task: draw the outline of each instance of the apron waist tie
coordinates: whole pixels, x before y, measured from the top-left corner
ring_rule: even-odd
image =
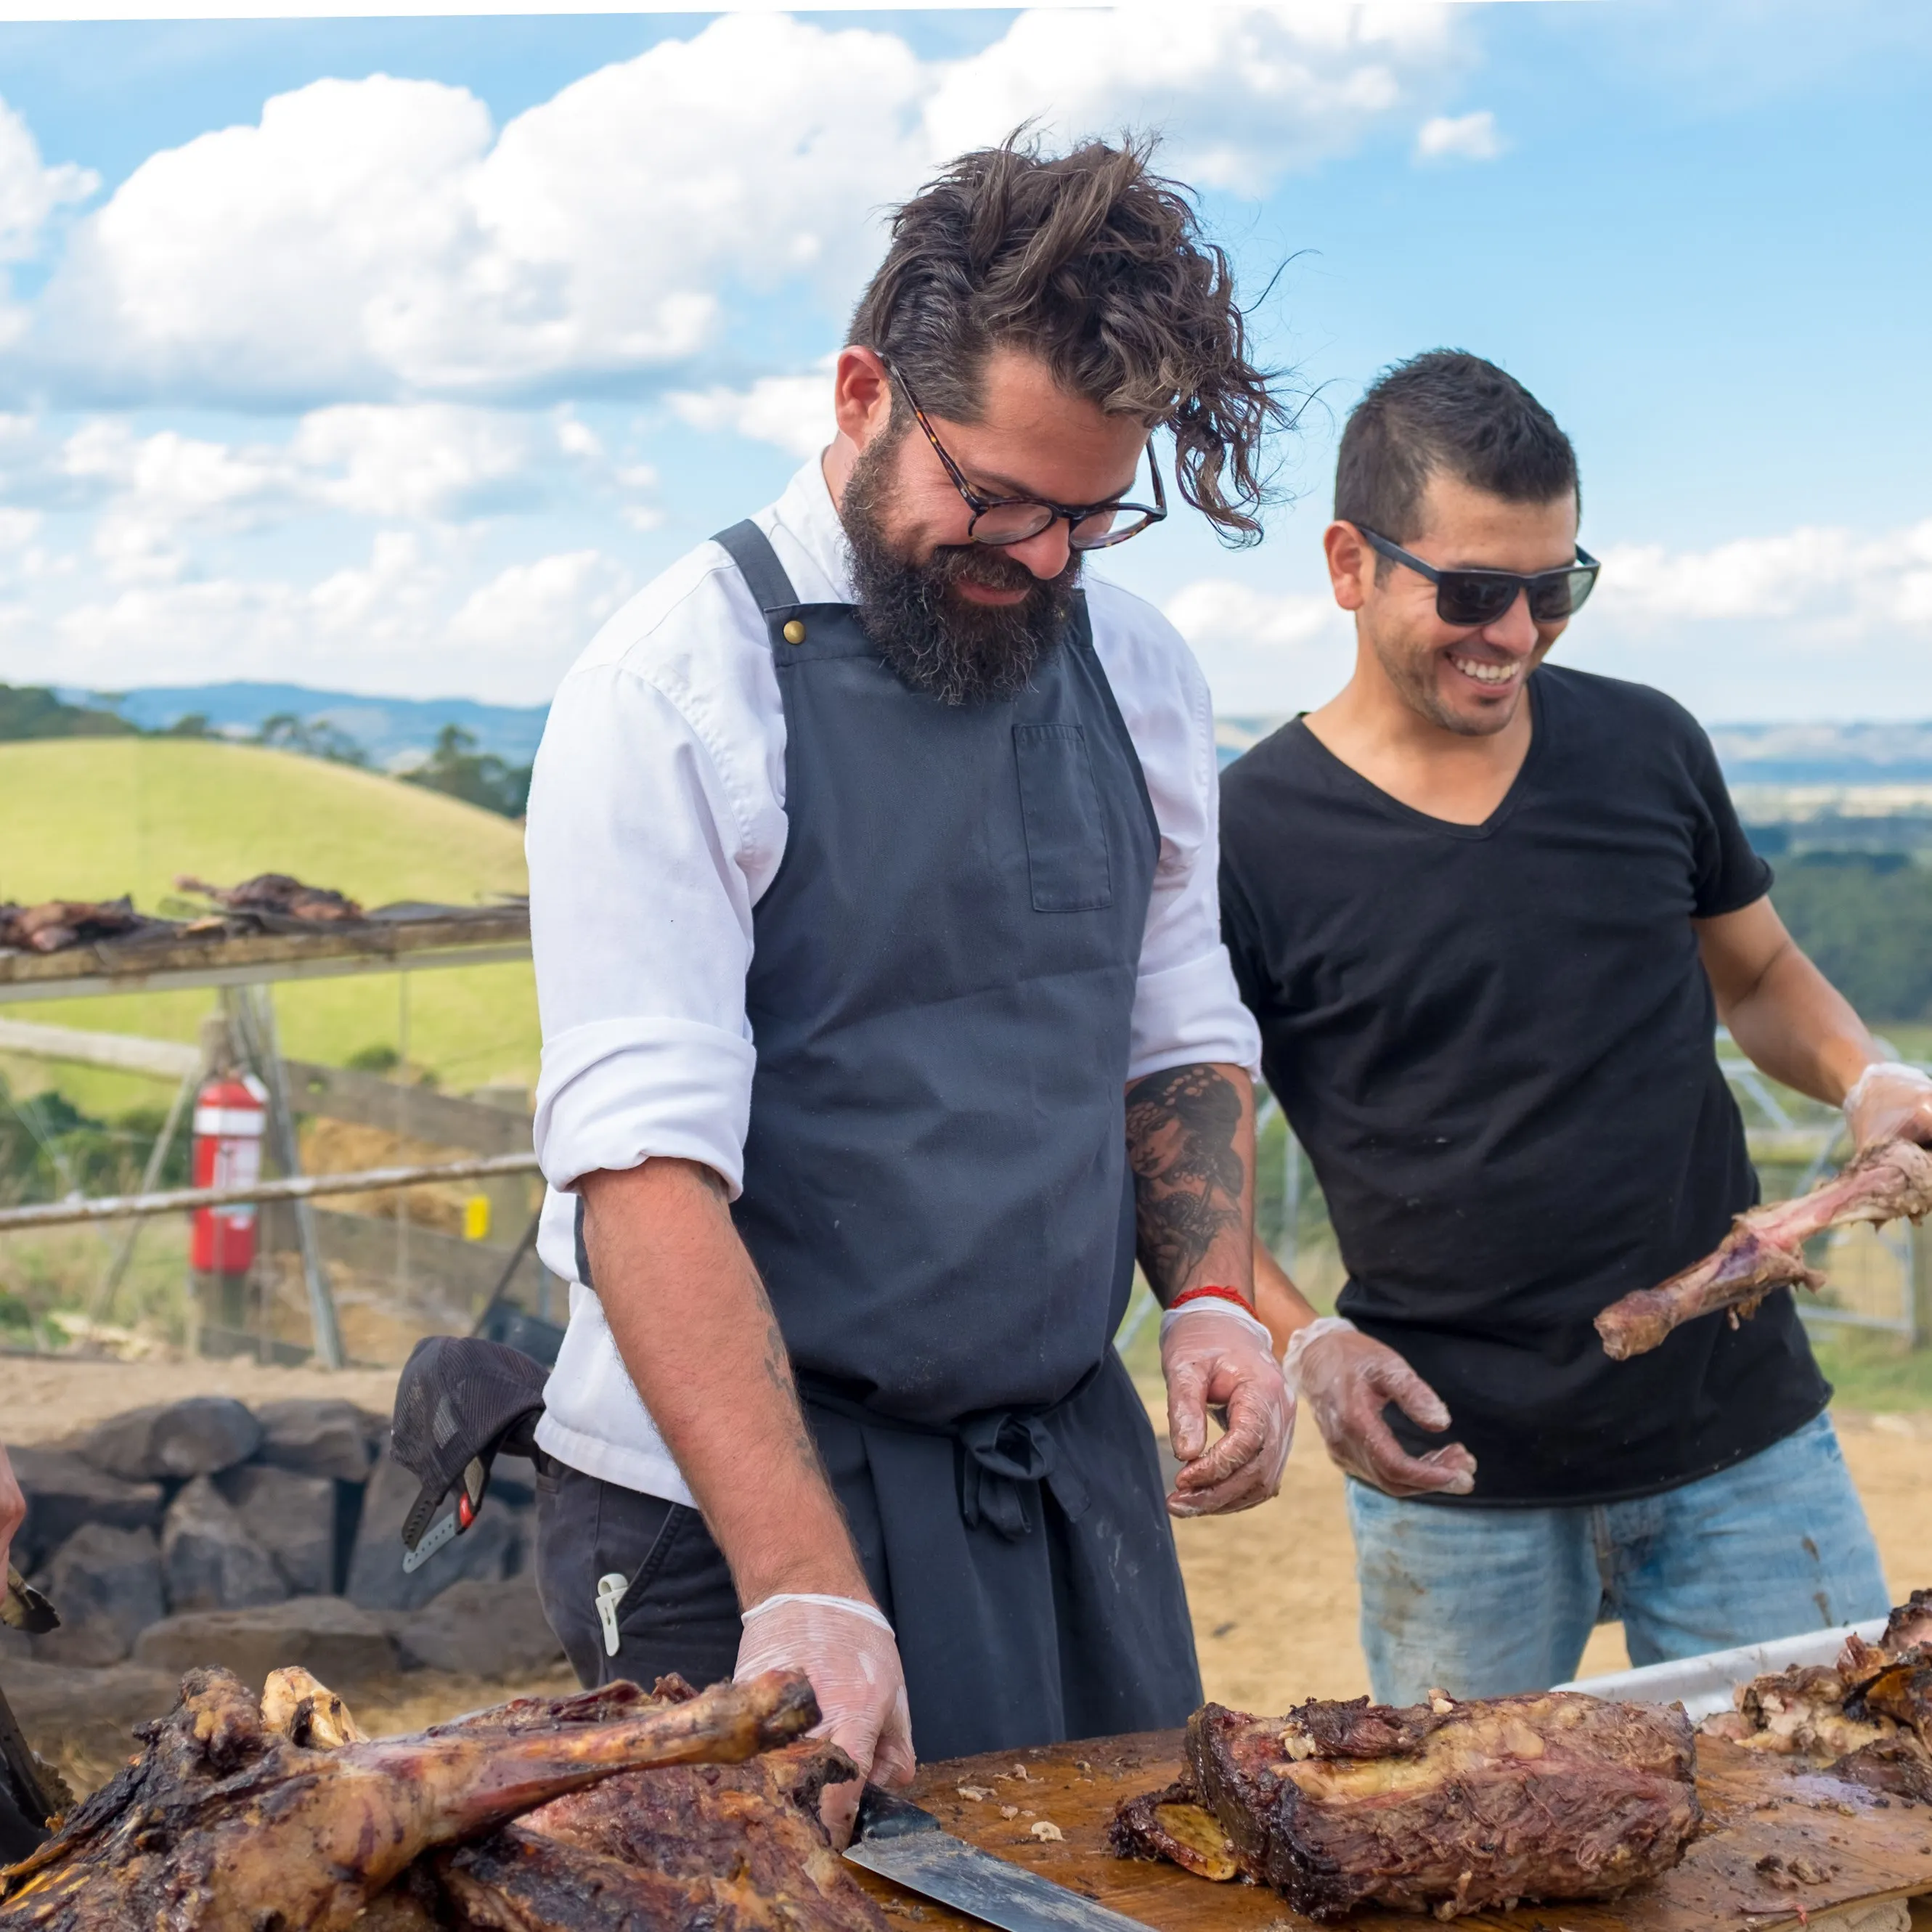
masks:
[[[959,1503],[962,1520],[970,1529],[984,1523],[1010,1542],[1024,1539],[1034,1528],[1026,1486],[1046,1484],[1069,1520],[1077,1520],[1088,1509],[1090,1498],[1084,1481],[1063,1462],[1053,1427],[1055,1419],[1094,1382],[1105,1364],[1096,1364],[1059,1402],[1042,1407],[1007,1407],[970,1412],[950,1424],[932,1424],[882,1414],[829,1379],[801,1372],[796,1376],[801,1398],[807,1404],[866,1426],[952,1440],[958,1446]]]

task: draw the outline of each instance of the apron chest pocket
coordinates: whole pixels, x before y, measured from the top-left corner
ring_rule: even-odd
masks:
[[[1099,910],[1112,905],[1112,892],[1106,827],[1082,727],[1076,724],[1016,724],[1013,734],[1033,908],[1038,912],[1055,913]]]

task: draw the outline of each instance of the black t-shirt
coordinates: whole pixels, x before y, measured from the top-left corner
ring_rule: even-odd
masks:
[[[1623,1293],[1656,1285],[1708,1251],[1757,1194],[1738,1114],[1716,1061],[1714,1003],[1690,921],[1736,910],[1764,896],[1772,874],[1744,838],[1706,734],[1676,703],[1646,687],[1546,665],[1530,678],[1533,742],[1516,784],[1486,824],[1460,826],[1407,808],[1340,761],[1298,720],[1250,751],[1223,775],[1222,922],[1244,997],[1260,1022],[1264,1070],[1324,1188],[1348,1279],[1338,1306],[1366,1332],[1396,1348],[1442,1396],[1454,1419],[1450,1436],[1428,1436],[1389,1412],[1411,1452],[1460,1438],[1479,1460],[1474,1504],[1604,1502],[1667,1489],[1757,1453],[1810,1420],[1829,1399],[1786,1292],[1735,1330],[1721,1314],[1687,1324],[1655,1352],[1618,1364],[1604,1354],[1592,1318]]]

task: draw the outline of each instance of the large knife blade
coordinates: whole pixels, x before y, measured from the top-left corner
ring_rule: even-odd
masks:
[[[868,1784],[862,1796],[853,1840],[844,1855],[848,1861],[887,1877],[902,1886],[1010,1932],[1148,1932],[1145,1925],[1109,1910],[1040,1875],[985,1852],[945,1832],[935,1816],[910,1802]]]

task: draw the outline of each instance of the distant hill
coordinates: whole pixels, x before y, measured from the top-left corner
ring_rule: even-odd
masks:
[[[105,898],[128,891],[142,909],[158,910],[183,872],[222,884],[273,869],[341,890],[370,905],[409,898],[466,904],[526,886],[520,830],[511,820],[436,793],[352,767],[253,747],[130,736],[0,744],[0,898]],[[532,973],[527,963],[418,972],[408,976],[408,1058],[436,1070],[446,1086],[460,1091],[502,1076],[534,1081],[538,1038]],[[397,1044],[400,1018],[398,977],[387,974],[284,986],[276,996],[285,1048],[296,1055],[336,1064],[365,1046]],[[82,1028],[191,1040],[214,994],[186,992],[40,1003],[8,1009],[17,1016]],[[62,1069],[62,1088],[86,1105],[85,1084]]]
[[[527,765],[534,755],[548,712],[548,706],[515,707],[488,704],[466,698],[410,699],[322,690],[298,685],[238,681],[199,686],[147,687],[117,694],[62,690],[58,695],[68,704],[106,708],[143,730],[165,730],[186,716],[200,713],[213,730],[256,731],[268,718],[283,714],[325,721],[359,745],[375,765],[385,769],[430,753],[442,727],[454,723],[472,734],[478,752],[496,755],[513,766]]]

